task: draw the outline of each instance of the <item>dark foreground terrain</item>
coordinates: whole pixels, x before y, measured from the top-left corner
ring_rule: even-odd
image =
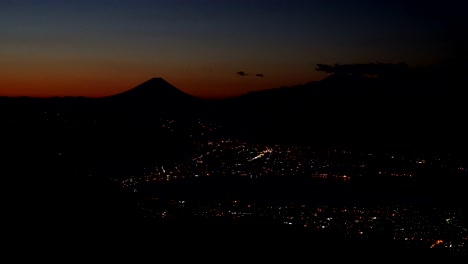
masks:
[[[254,217],[244,221],[202,220],[190,217],[167,220],[149,220],[138,212],[138,205],[140,201],[114,184],[104,180],[100,181],[93,180],[85,181],[62,181],[68,188],[57,190],[48,187],[42,182],[28,187],[28,192],[19,192],[11,198],[5,215],[9,235],[4,237],[12,247],[27,249],[51,257],[56,257],[56,252],[67,252],[68,256],[82,257],[100,255],[111,258],[124,254],[140,253],[157,258],[169,258],[175,260],[214,260],[225,259],[241,261],[276,261],[280,259],[287,261],[313,260],[319,258],[333,260],[366,260],[375,261],[385,259],[430,259],[434,257],[457,258],[465,256],[442,248],[409,248],[403,243],[389,239],[385,233],[378,233],[365,239],[344,238],[338,235],[319,233],[281,224],[266,218]]]

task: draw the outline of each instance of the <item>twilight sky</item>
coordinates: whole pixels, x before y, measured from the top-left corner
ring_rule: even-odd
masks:
[[[185,92],[199,97],[221,97],[237,95],[249,91],[303,83],[323,78],[325,74],[314,70],[317,63],[332,64],[381,62],[390,63],[406,62],[411,65],[430,64],[453,56],[459,32],[463,9],[446,1],[413,3],[409,0],[362,0],[358,1],[302,0],[68,0],[0,0],[0,95],[19,96],[88,96],[95,97],[109,95],[127,90],[153,77],[161,77]],[[238,71],[246,72],[248,76],[239,76]]]

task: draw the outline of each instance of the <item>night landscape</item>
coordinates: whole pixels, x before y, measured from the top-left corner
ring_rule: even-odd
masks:
[[[104,249],[114,256],[133,247],[155,257],[225,260],[275,260],[302,261],[319,257],[377,260],[391,258],[456,258],[468,256],[468,219],[466,185],[468,170],[466,111],[467,64],[466,41],[467,24],[457,3],[419,5],[402,1],[383,1],[377,5],[365,0],[331,4],[324,1],[146,1],[43,1],[7,1],[0,3],[0,63],[1,175],[4,193],[5,242],[16,250],[33,249],[48,256],[49,249],[71,257]]]

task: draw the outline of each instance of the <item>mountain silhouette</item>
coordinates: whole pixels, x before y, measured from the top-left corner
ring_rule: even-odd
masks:
[[[177,98],[179,100],[196,100],[196,97],[188,94],[178,89],[174,86],[162,78],[153,78],[129,90],[110,96],[112,98],[121,98],[144,101],[154,100],[163,102],[167,100],[173,100]]]
[[[129,90],[113,95],[102,98],[100,99],[106,103],[107,110],[122,112],[129,114],[139,115],[139,117],[143,117],[160,114],[167,115],[187,116],[197,112],[202,106],[203,100],[199,98],[186,93],[180,90],[162,78],[152,78]]]

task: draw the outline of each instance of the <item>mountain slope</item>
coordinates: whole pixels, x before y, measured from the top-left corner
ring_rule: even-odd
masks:
[[[224,111],[218,111],[221,120],[232,130],[255,139],[268,139],[272,141],[301,142],[308,142],[324,144],[383,145],[389,147],[414,148],[456,147],[459,151],[466,129],[459,125],[464,116],[462,96],[453,87],[450,75],[436,75],[430,72],[418,74],[406,73],[398,76],[384,77],[369,77],[353,74],[333,74],[321,81],[249,93],[239,97],[226,100],[218,105]]]

